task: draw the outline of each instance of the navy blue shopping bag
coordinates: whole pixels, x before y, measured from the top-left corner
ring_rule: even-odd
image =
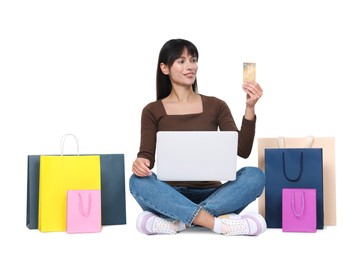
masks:
[[[317,223],[317,229],[323,229],[324,225],[323,189],[323,173],[322,152],[322,148],[265,148],[265,172],[266,176],[265,197],[265,216],[268,228],[282,228],[282,188],[299,188],[316,189]]]

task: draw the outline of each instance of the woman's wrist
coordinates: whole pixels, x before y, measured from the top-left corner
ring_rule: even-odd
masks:
[[[244,114],[245,119],[253,121],[255,117],[255,112],[254,107],[248,107],[247,105],[245,112],[245,116]]]

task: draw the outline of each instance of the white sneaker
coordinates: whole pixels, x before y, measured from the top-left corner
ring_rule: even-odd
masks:
[[[233,218],[221,218],[222,226],[222,230],[224,235],[232,236],[233,235],[243,235],[256,236],[264,232],[267,228],[267,226],[265,220],[262,216],[257,213],[250,212],[252,213],[247,213],[247,214],[242,216],[241,215],[239,219]]]
[[[138,231],[144,234],[150,235],[159,234],[176,234],[178,229],[178,223],[174,221],[167,220],[156,215],[148,211],[144,211],[138,216],[136,226]]]
[[[225,214],[218,217],[220,219],[240,219],[241,217],[240,215],[233,213],[227,213],[229,214]]]

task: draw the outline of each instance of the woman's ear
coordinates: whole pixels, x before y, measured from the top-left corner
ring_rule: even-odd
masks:
[[[168,75],[169,73],[169,71],[168,66],[163,63],[161,63],[160,66],[160,68],[163,74]]]

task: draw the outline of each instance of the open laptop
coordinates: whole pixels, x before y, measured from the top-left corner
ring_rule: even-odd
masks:
[[[165,181],[224,181],[235,180],[237,167],[237,157],[238,135],[237,131],[157,131],[156,158],[156,172],[158,179]]]

